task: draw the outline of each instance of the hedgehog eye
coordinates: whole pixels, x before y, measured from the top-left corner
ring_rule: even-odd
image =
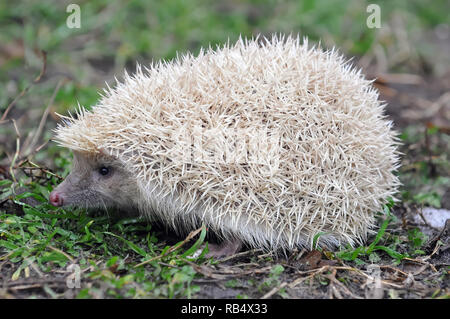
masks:
[[[102,166],[98,169],[99,174],[103,176],[105,176],[111,173],[109,172],[111,171],[110,167]]]

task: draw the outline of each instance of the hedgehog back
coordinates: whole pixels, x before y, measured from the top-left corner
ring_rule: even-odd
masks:
[[[128,76],[113,89],[107,90],[98,104],[89,111],[80,109],[77,119],[70,118],[68,124],[57,128],[57,140],[63,145],[75,150],[93,152],[104,150],[120,159],[136,177],[141,188],[143,213],[151,212],[176,228],[189,229],[203,222],[224,237],[237,237],[257,247],[292,249],[297,246],[311,246],[315,235],[323,233],[318,244],[328,247],[337,244],[362,242],[374,226],[374,212],[379,210],[387,197],[394,195],[399,184],[394,172],[398,164],[397,144],[391,123],[383,114],[385,105],[378,100],[378,94],[370,82],[336,52],[310,48],[305,40],[273,37],[269,40],[239,40],[236,44],[202,51],[195,57],[189,54],[179,57],[173,61],[154,64],[144,71],[140,66],[134,76]]]

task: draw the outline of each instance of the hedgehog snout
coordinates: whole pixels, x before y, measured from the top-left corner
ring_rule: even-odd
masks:
[[[56,207],[60,207],[63,206],[64,202],[64,198],[62,194],[62,193],[59,192],[55,190],[53,191],[52,191],[49,197],[49,203]]]

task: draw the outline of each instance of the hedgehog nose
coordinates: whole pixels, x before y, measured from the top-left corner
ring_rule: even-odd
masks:
[[[56,191],[52,191],[49,198],[50,203],[54,206],[59,207],[63,205],[63,198],[60,193],[59,193]]]

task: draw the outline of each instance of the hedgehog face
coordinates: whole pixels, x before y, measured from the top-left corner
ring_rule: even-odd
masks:
[[[116,207],[128,210],[136,205],[138,191],[136,183],[131,176],[116,159],[103,155],[88,156],[79,152],[74,152],[74,158],[72,171],[66,178],[50,195],[50,203],[55,206],[74,206],[90,208],[102,208]]]

